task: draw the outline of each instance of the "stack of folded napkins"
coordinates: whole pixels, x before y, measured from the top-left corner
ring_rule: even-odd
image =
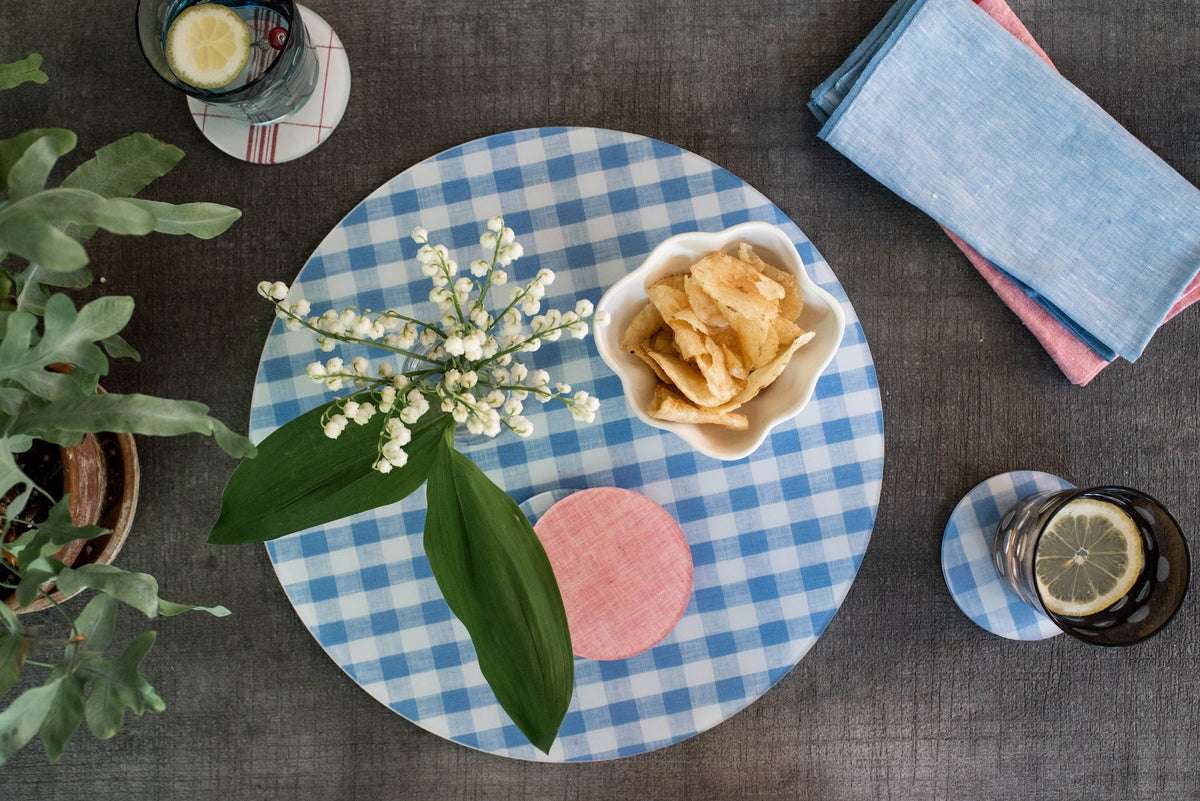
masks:
[[[1200,297],[1200,192],[1059,74],[1003,0],[900,0],[842,66],[813,93],[809,106],[823,124],[819,135],[871,175],[942,224],[1005,301],[1028,325],[1073,383],[1085,384],[1117,355],[1131,361],[1140,356],[1159,324]]]

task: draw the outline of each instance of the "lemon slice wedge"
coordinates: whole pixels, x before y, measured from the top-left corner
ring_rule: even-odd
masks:
[[[226,86],[235,80],[249,59],[251,47],[251,31],[233,10],[221,5],[209,3],[188,7],[172,23],[166,35],[165,52],[169,67],[181,81],[198,88],[215,89]]]
[[[1131,590],[1141,572],[1143,564],[1142,540],[1134,520],[1115,504],[1090,498],[1079,498],[1068,503],[1049,522],[1038,543],[1035,558],[1036,581],[1045,609],[1055,614],[1077,617],[1086,617],[1107,609]]]

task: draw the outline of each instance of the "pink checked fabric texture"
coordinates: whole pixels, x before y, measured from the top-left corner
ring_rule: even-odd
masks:
[[[998,271],[995,267],[965,242],[947,229],[943,229],[1003,301],[1022,321],[1036,337],[1069,380],[1076,385],[1085,385],[1110,363],[1099,356]],[[1016,38],[1028,46],[1048,64],[1053,65],[1048,56],[1004,0],[975,0],[976,4]],[[1187,287],[1171,309],[1166,319],[1170,319],[1200,298],[1200,276],[1196,277]]]
[[[534,529],[546,550],[562,594],[575,654],[582,657],[600,660],[625,659],[656,645],[675,627],[687,606],[692,592],[693,566],[689,547],[681,528],[664,508],[637,492],[616,488],[595,488],[577,492],[552,505],[538,521]]]

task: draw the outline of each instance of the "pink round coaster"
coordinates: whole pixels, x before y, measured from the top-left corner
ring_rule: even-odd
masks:
[[[576,656],[600,660],[624,659],[646,650],[665,638],[682,616],[692,592],[693,568],[689,546],[680,527],[664,508],[639,493],[617,488],[594,488],[573,493],[550,507],[540,518],[534,528],[547,554],[560,587]]]

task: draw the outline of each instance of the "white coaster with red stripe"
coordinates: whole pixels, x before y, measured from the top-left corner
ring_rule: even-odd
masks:
[[[351,86],[349,63],[342,43],[329,24],[309,8],[298,6],[310,40],[318,53],[319,71],[316,88],[310,100],[294,114],[283,121],[267,125],[254,125],[222,115],[220,108],[189,97],[188,102],[193,119],[205,137],[224,153],[244,161],[257,164],[275,164],[290,161],[311,152],[326,139],[341,120],[348,102]]]

